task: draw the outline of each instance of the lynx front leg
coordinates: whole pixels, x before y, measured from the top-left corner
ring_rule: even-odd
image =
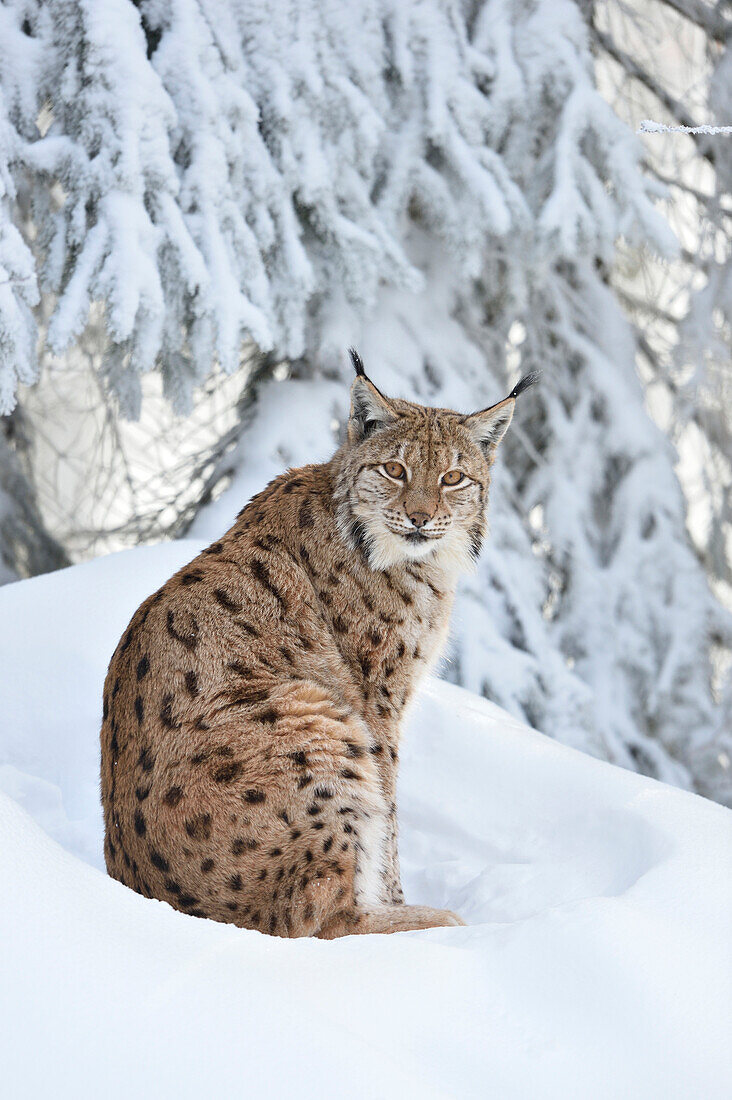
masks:
[[[405,899],[401,882],[398,849],[398,828],[396,806],[394,802],[389,816],[386,849],[386,893],[393,905],[403,904]]]
[[[381,730],[377,733],[372,753],[376,748],[379,761],[379,774],[381,789],[388,807],[387,830],[385,848],[384,875],[385,895],[394,905],[403,904],[405,900],[401,882],[398,849],[398,827],[396,798],[399,733],[398,729]]]

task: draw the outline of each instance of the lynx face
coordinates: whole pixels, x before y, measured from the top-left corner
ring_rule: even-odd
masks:
[[[401,400],[388,399],[363,375],[357,376],[352,388],[352,405],[346,450],[339,487],[341,528],[363,547],[373,569],[385,569],[400,562],[430,557],[455,572],[471,568],[479,552],[485,530],[485,513],[491,468],[497,446],[511,420],[515,402],[513,397],[476,414],[464,415],[444,409],[426,407]]]

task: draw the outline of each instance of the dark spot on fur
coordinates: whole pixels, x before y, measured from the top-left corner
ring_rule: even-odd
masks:
[[[225,904],[227,909],[232,912],[236,912],[238,908],[237,903],[233,902],[234,901],[230,901]]]
[[[289,758],[298,766],[306,766],[307,762],[306,755],[304,751],[296,751],[289,754]]]
[[[310,863],[313,859],[313,855],[312,851],[310,849],[306,850],[305,855],[306,862]]]
[[[205,554],[212,555],[218,554],[222,552],[224,548],[222,542],[219,541],[214,543],[209,547],[203,551]]]
[[[172,704],[175,697],[171,694],[166,694],[163,698],[160,713],[160,719],[163,725],[167,728],[173,730],[181,728],[181,722],[174,718],[172,714]]]
[[[367,635],[370,642],[375,646],[380,645],[383,639],[381,634],[375,629],[370,629]]]
[[[190,571],[185,573],[181,577],[181,584],[187,587],[201,581],[203,574],[197,571]]]
[[[319,814],[322,810],[322,806],[314,802],[307,810],[308,815],[313,816]]]
[[[215,865],[215,861],[211,858],[207,858],[202,861],[200,866],[202,873],[206,874],[213,870]]]
[[[269,708],[261,712],[256,716],[259,721],[268,724],[273,724],[279,719],[279,714],[274,708]]]
[[[163,802],[168,806],[172,808],[176,807],[182,799],[184,793],[182,787],[175,785],[170,787],[163,798]]]
[[[266,552],[270,552],[277,546],[281,545],[281,541],[278,537],[271,534],[267,534],[255,540],[254,545],[258,548]]]
[[[169,864],[166,858],[159,852],[155,849],[151,849],[149,854],[150,862],[159,870],[167,873],[169,870]]]
[[[134,820],[134,828],[138,836],[142,837],[146,835],[146,821],[144,816],[139,809],[135,811]]]
[[[302,835],[300,829],[292,829],[289,837],[293,840],[297,839]]]
[[[216,769],[213,774],[213,778],[215,782],[225,784],[230,783],[240,775],[243,769],[242,764],[237,761],[229,761]]]
[[[314,518],[312,514],[312,509],[309,501],[303,501],[299,509],[298,518],[299,525],[301,529],[306,529],[314,527]]]
[[[150,788],[143,788],[139,786],[135,789],[135,794],[138,801],[141,802],[147,799],[150,793]]]
[[[177,895],[181,893],[181,887],[179,883],[175,880],[171,878],[165,879],[165,887],[166,891],[172,894]]]
[[[142,697],[138,695],[134,701],[134,708],[138,723],[141,724],[143,720],[144,716],[144,709]]]
[[[199,630],[198,624],[194,617],[188,613],[189,620],[187,629],[178,630],[175,625],[175,616],[173,610],[169,609],[167,614],[166,625],[169,634],[186,648],[190,651],[194,650],[198,642]]]
[[[155,762],[155,757],[149,747],[143,747],[140,752],[138,760],[138,763],[144,772],[149,772],[153,769]]]
[[[333,843],[333,837],[329,836],[323,843],[323,849],[324,853],[328,853]]]
[[[242,889],[242,879],[241,874],[237,873],[230,876],[228,882],[229,887],[232,891],[237,892]]]
[[[297,786],[300,791],[310,784],[313,780],[313,776],[309,773],[299,778]]]
[[[340,771],[341,776],[346,779],[353,779],[360,780],[362,777],[356,772],[349,768],[345,768]]]
[[[259,637],[259,631],[250,623],[238,620],[237,624],[240,629],[247,634],[252,637]]]
[[[266,798],[266,794],[262,789],[251,788],[244,791],[244,801],[250,804],[259,804],[264,802]]]
[[[190,670],[185,673],[184,680],[186,688],[192,697],[196,697],[199,692],[197,675],[195,671]]]
[[[238,675],[244,678],[250,678],[252,675],[252,668],[238,661],[233,661],[228,663],[227,667]]]
[[[136,674],[138,682],[146,675],[149,670],[149,660],[146,654],[140,660],[137,665]]]
[[[313,796],[318,799],[327,800],[333,798],[333,792],[329,789],[323,786],[319,786],[314,789]]]
[[[216,588],[214,591],[214,596],[217,601],[223,608],[231,613],[236,613],[240,611],[242,606],[239,602],[234,599],[221,588]]]
[[[359,658],[359,664],[363,673],[364,677],[368,678],[371,674],[372,668],[369,657],[365,655],[361,655]]]
[[[267,868],[262,868],[259,873],[257,877],[258,877],[258,881],[264,881],[266,878],[268,873]]]
[[[197,904],[199,899],[189,894],[181,894],[177,899],[179,905],[185,908],[189,908]]]
[[[344,634],[348,632],[349,628],[349,624],[341,615],[337,615],[333,620],[333,629],[338,633]]]
[[[473,526],[470,531],[470,552],[474,559],[478,558],[481,551],[484,538],[484,529],[482,524],[478,523]]]
[[[191,819],[187,819],[185,823],[185,830],[189,837],[196,840],[206,840],[210,839],[212,828],[212,819],[210,814],[203,814]]]
[[[269,569],[266,564],[259,559],[253,559],[249,566],[252,574],[255,578],[277,601],[280,605],[283,613],[287,611],[287,602],[284,596],[272,581]]]

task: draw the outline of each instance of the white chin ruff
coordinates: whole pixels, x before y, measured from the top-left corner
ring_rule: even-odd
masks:
[[[468,541],[462,532],[452,530],[439,539],[408,540],[385,529],[377,531],[369,531],[369,543],[368,556],[371,567],[375,570],[382,570],[407,561],[415,561],[427,558],[447,571],[456,573],[474,570],[474,563],[468,547]]]

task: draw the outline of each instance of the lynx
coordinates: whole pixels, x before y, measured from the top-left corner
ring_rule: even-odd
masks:
[[[536,379],[528,375],[501,403],[469,415],[386,397],[369,381],[358,353],[350,351],[356,373],[346,440],[329,462],[287,471],[251,500],[229,530],[139,607],[112,657],[104,689],[101,740],[106,863],[110,875],[145,896],[164,900],[183,912],[287,937],[383,933],[463,924],[453,912],[404,903],[397,852],[396,784],[401,720],[420,680],[435,662],[445,641],[457,578],[481,552],[491,466],[520,392]]]

